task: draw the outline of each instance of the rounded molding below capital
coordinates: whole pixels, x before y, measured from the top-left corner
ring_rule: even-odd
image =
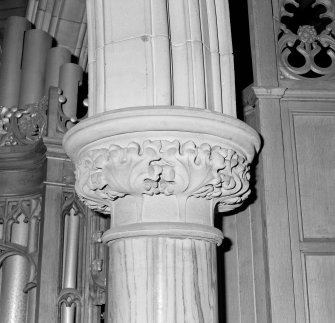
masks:
[[[223,235],[221,231],[215,228],[210,226],[193,223],[165,222],[143,222],[128,225],[118,226],[110,229],[105,232],[102,237],[102,242],[109,244],[116,240],[129,238],[152,237],[163,237],[179,239],[192,239],[209,241],[218,245],[221,245],[223,239]]]

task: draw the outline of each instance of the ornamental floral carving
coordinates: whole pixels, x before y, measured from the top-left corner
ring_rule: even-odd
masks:
[[[334,26],[335,10],[333,2],[329,0],[310,0],[306,1],[298,0],[284,0],[281,8],[281,12],[279,34],[279,43],[280,70],[282,78],[299,79],[317,78],[326,79],[330,79],[334,78],[335,72],[335,41]]]
[[[141,144],[134,142],[125,147],[112,145],[108,148],[93,149],[85,152],[80,156],[80,161],[76,167],[76,189],[82,200],[91,208],[104,213],[110,213],[110,202],[128,195],[137,196],[162,194],[167,195],[175,195],[180,199],[186,199],[192,196],[207,199],[218,199],[220,203],[228,205],[241,203],[249,194],[249,167],[245,157],[233,150],[219,146],[211,146],[206,143],[198,145],[191,141],[184,142],[159,140],[153,141],[148,140]]]
[[[45,135],[47,123],[47,117],[46,113],[48,106],[48,97],[43,97],[39,102],[26,105],[22,107],[9,107],[0,106],[0,146],[6,146],[25,145],[37,142],[39,140]]]

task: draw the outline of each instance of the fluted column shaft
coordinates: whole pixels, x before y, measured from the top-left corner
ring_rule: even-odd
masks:
[[[222,1],[208,0],[149,0],[99,1],[89,0],[87,4],[89,43],[90,109],[91,115],[105,111],[126,107],[170,105],[207,109],[235,116],[235,99],[233,65],[228,6],[227,0]]]

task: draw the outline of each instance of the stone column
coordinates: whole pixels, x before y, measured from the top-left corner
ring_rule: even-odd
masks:
[[[89,33],[89,113],[90,117],[70,130],[64,137],[64,148],[76,165],[76,190],[79,196],[90,208],[111,215],[111,228],[104,233],[103,241],[109,245],[110,255],[108,290],[108,323],[171,323],[198,322],[217,323],[216,245],[222,242],[222,232],[214,227],[214,208],[219,204],[220,211],[228,211],[242,204],[249,194],[249,165],[261,145],[257,133],[234,117],[233,72],[227,1],[159,0],[121,1],[111,0],[99,1],[89,0],[87,4]]]

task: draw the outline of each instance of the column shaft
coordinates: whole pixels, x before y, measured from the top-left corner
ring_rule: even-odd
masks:
[[[229,17],[228,0],[87,0],[89,62],[89,118],[81,122],[66,133],[63,141],[65,150],[76,165],[76,192],[88,207],[111,216],[111,228],[103,234],[102,241],[109,244],[108,323],[217,323],[216,244],[222,242],[222,233],[213,227],[214,207],[219,202],[221,211],[229,211],[241,205],[249,194],[249,165],[260,146],[259,137],[254,131],[236,119],[232,52]]]
[[[109,244],[110,256],[108,295],[110,301],[108,305],[108,323],[114,323],[182,323],[186,322],[199,323],[217,323],[217,292],[216,245],[210,242],[192,239],[178,239],[162,237],[145,237],[141,238],[133,238],[115,241]]]
[[[89,57],[88,61],[90,81],[90,115],[110,110],[129,107],[170,105],[207,109],[236,116],[235,101],[233,63],[229,17],[228,1],[202,0],[159,0],[155,1],[145,0],[125,0],[121,2],[113,0],[95,1],[91,0],[87,2],[89,43]]]

